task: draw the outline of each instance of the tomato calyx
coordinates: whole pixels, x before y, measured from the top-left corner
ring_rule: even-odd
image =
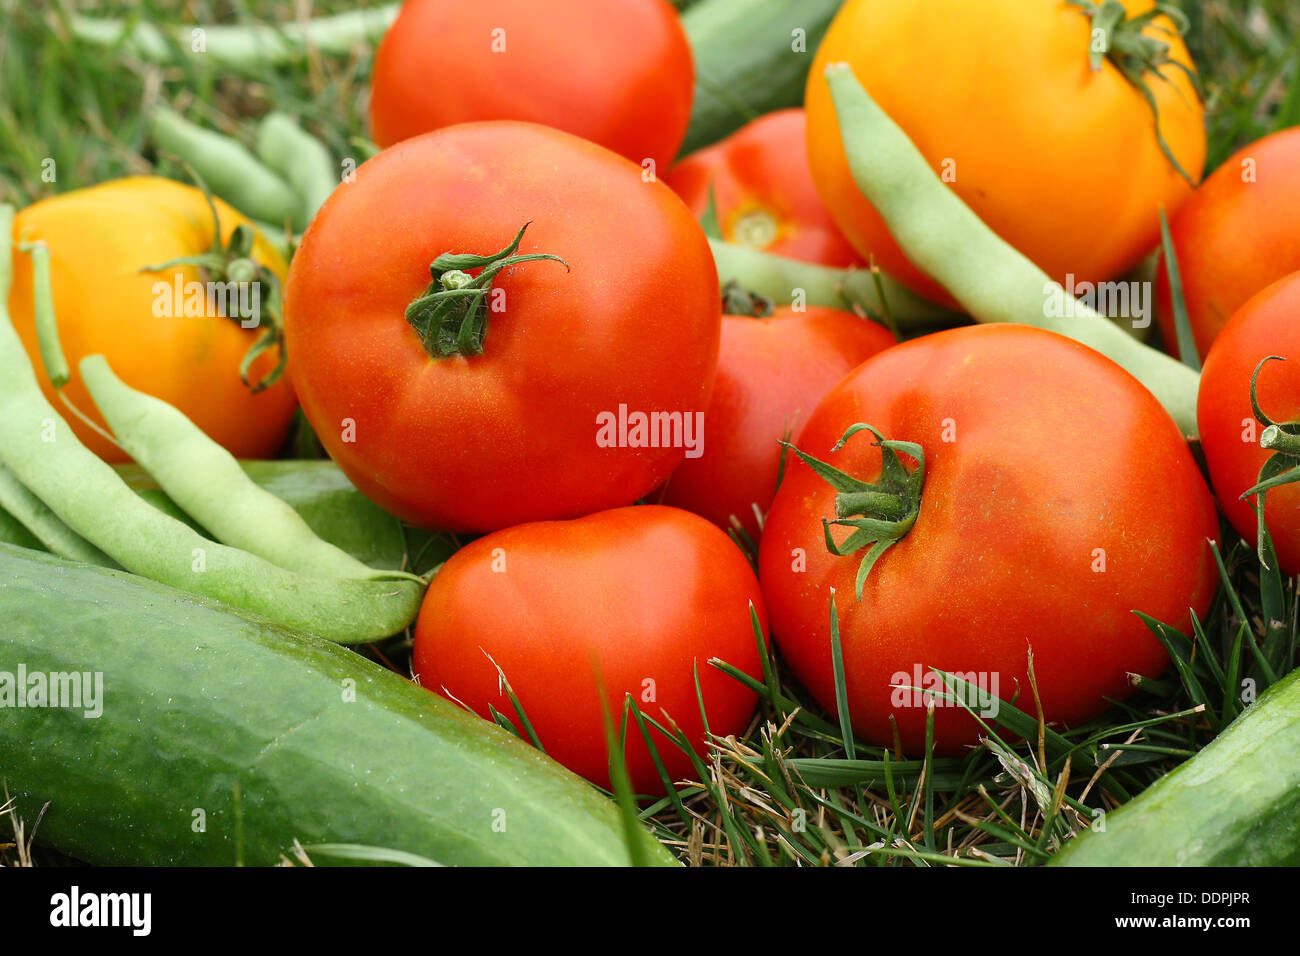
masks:
[[[496,276],[507,267],[528,261],[553,260],[569,267],[565,260],[550,253],[514,255],[531,220],[523,225],[511,243],[497,253],[485,255],[442,253],[430,265],[431,281],[423,293],[409,304],[405,311],[405,319],[419,335],[422,345],[432,358],[482,355],[487,331],[488,299]],[[469,273],[474,269],[480,270],[476,277]]]
[[[1300,480],[1300,422],[1275,423],[1260,407],[1257,395],[1257,381],[1263,366],[1272,360],[1285,360],[1282,356],[1270,355],[1259,362],[1252,375],[1250,385],[1250,395],[1253,412],[1258,421],[1265,426],[1260,435],[1259,442],[1262,448],[1276,452],[1265,462],[1261,469],[1256,484],[1240,495],[1240,501],[1257,494],[1260,499],[1258,507],[1262,511],[1264,493],[1269,489]]]
[[[198,266],[206,281],[257,289],[256,315],[247,317],[229,314],[224,310],[221,296],[213,304],[223,316],[245,328],[259,328],[262,333],[242,357],[239,370],[241,382],[254,394],[264,390],[280,379],[286,367],[287,355],[284,343],[282,297],[279,279],[272,271],[251,257],[256,233],[248,223],[242,223],[234,229],[228,242],[222,244],[220,221],[211,193],[197,174],[193,174],[208,204],[213,222],[213,241],[208,252],[175,258],[161,263],[142,267],[140,272],[158,272],[181,265]],[[274,368],[254,384],[249,377],[252,365],[261,354],[273,348],[279,348],[279,359]],[[224,298],[232,302],[236,293],[230,292]],[[251,326],[247,324],[248,318],[256,319]]]
[[[727,282],[722,289],[722,310],[724,314],[758,318],[770,317],[775,311],[774,300],[748,290],[734,279]]]
[[[1185,64],[1169,56],[1172,45],[1143,32],[1157,16],[1166,16],[1174,25],[1174,30],[1157,27],[1160,32],[1180,37],[1187,32],[1190,23],[1183,11],[1168,3],[1158,2],[1147,12],[1131,17],[1120,0],[1104,0],[1100,4],[1089,0],[1067,0],[1068,5],[1078,8],[1091,17],[1091,39],[1089,47],[1090,70],[1096,71],[1102,69],[1103,59],[1108,60],[1143,97],[1152,111],[1158,145],[1172,166],[1193,189],[1197,184],[1175,157],[1161,131],[1159,111],[1149,81],[1153,77],[1163,82],[1171,82],[1160,71],[1165,66],[1173,66],[1185,75],[1199,95],[1200,87],[1196,74]]]
[[[860,564],[855,583],[857,600],[861,599],[866,578],[882,554],[910,531],[919,513],[925,474],[924,451],[919,443],[888,440],[876,428],[864,423],[858,423],[849,427],[830,451],[839,451],[858,431],[869,431],[877,440],[874,444],[881,449],[881,475],[876,483],[865,482],[809,455],[787,442],[781,442],[787,448],[793,449],[808,466],[836,490],[834,519],[822,519],[827,549],[836,556],[848,556],[870,545]],[[836,544],[831,532],[832,524],[856,529],[842,543]],[[917,461],[917,467],[909,473],[899,456],[900,452]]]

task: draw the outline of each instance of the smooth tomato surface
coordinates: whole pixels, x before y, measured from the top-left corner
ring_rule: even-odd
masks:
[[[177,407],[209,436],[239,458],[272,458],[284,441],[297,403],[287,378],[255,394],[239,378],[240,361],[261,333],[221,314],[214,298],[194,296],[198,314],[184,314],[189,292],[206,279],[194,265],[174,266],[154,273],[144,268],[209,251],[213,237],[213,218],[201,190],[161,177],[130,177],[55,196],[27,207],[14,218],[14,240],[46,243],[50,253],[51,282],[61,344],[72,374],[64,393],[81,410],[106,427],[81,380],[77,365],[86,355],[103,354],[123,382]],[[15,249],[9,307],[18,332],[38,372],[41,387],[55,407],[62,407],[40,364],[33,306],[33,271],[30,256]],[[129,456],[71,415],[67,421],[80,440],[108,462],[126,462]],[[283,280],[287,267],[278,252],[258,234],[252,256]],[[216,198],[223,243],[246,218]],[[250,370],[250,381],[257,382],[272,369],[278,357],[273,350],[257,359]],[[173,292],[180,282],[180,302]]]
[[[487,120],[523,120],[552,126],[594,141],[639,164],[651,158],[659,171],[666,169],[682,144],[690,117],[694,79],[690,47],[674,8],[663,0],[408,0],[380,45],[374,65],[370,106],[373,139],[384,147],[419,134],[459,123]]]
[[[955,3],[944,0],[849,0],[838,13],[817,52],[807,85],[808,149],[814,180],[842,230],[863,257],[871,256],[883,271],[936,301],[951,301],[945,292],[904,257],[876,211],[857,190],[848,167],[824,74],[827,63],[848,62],[872,98],[898,123],[945,181],[991,228],[1060,282],[1073,273],[1077,282],[1102,280],[1124,273],[1159,243],[1159,207],[1171,216],[1191,191],[1157,145],[1150,106],[1109,61],[1094,73],[1089,64],[1091,23],[1084,11],[1061,2],[1013,0]],[[1199,178],[1207,154],[1201,107],[1188,78],[1168,65],[1150,81],[1164,137],[1190,177]],[[1182,41],[1159,30],[1172,28],[1160,17],[1144,32],[1171,45],[1171,55],[1190,67],[1191,61]],[[1152,0],[1125,0],[1130,15],[1151,9]]]
[[[644,714],[669,728],[666,713],[704,754],[704,732],[694,680],[697,672],[711,732],[722,735],[742,733],[757,701],[753,692],[707,663],[716,657],[755,676],[762,674],[750,614],[751,602],[765,630],[766,622],[757,579],[740,551],[725,534],[700,517],[676,509],[650,505],[609,510],[573,521],[524,524],[480,538],[455,553],[433,579],[416,625],[413,664],[420,683],[489,718],[489,705],[521,726],[497,671],[504,673],[547,754],[602,787],[610,785],[603,707],[619,726],[627,694]],[[643,737],[632,723],[625,754],[633,786],[640,794],[664,792]],[[657,748],[673,780],[692,774],[690,758],[653,730]]]
[[[678,162],[664,179],[691,208],[697,218],[706,212],[712,188],[718,222],[723,238],[730,242],[751,246],[772,254],[838,267],[860,264],[862,260],[846,240],[818,194],[805,156],[806,118],[803,110],[795,108],[762,115],[720,142],[696,152]]]
[[[813,306],[800,313],[782,306],[767,318],[724,315],[717,377],[705,420],[705,442],[700,457],[687,457],[666,483],[661,502],[698,513],[726,529],[735,515],[754,542],[760,537],[760,516],[765,516],[775,493],[782,452],[779,440],[796,436],[819,401],[849,371],[869,357],[895,343],[887,329],[845,311]]]
[[[649,447],[631,430],[598,443],[600,417],[661,412],[692,416],[705,410],[716,364],[720,325],[719,285],[707,239],[684,205],[663,183],[642,181],[641,169],[603,148],[551,128],[504,121],[463,125],[409,140],[372,158],[322,206],[294,258],[286,291],[286,333],[304,410],[328,452],[359,488],[380,505],[419,526],[447,530],[492,530],[525,521],[569,517],[631,503],[661,483],[684,456],[684,444]],[[403,314],[430,282],[430,263],[443,252],[490,254],[502,250],[525,223],[531,223],[518,252],[558,254],[569,266],[548,259],[510,265],[495,278],[483,354],[432,358]]]
[[[1127,672],[1156,677],[1168,663],[1164,649],[1133,613],[1135,609],[1172,624],[1207,610],[1217,578],[1206,540],[1216,534],[1217,520],[1212,498],[1177,427],[1151,394],[1116,364],[1076,342],[1032,327],[975,326],[924,336],[869,358],[825,397],[797,441],[800,449],[858,478],[874,482],[880,475],[881,455],[869,432],[859,432],[837,453],[830,450],[850,426],[865,421],[890,439],[920,443],[927,466],[919,513],[909,533],[883,554],[866,579],[861,601],[855,600],[855,579],[864,551],[837,558],[825,546],[822,520],[835,518],[835,491],[802,462],[792,459],[771,511],[760,547],[760,574],[775,641],[799,678],[828,710],[835,705],[829,622],[831,588],[838,608],[850,714],[855,731],[876,745],[893,746],[895,720],[902,745],[913,756],[924,751],[926,708],[909,692],[895,692],[890,685],[917,686],[934,668],[977,676],[987,690],[1034,715],[1027,665],[1030,650],[1045,720],[1074,724],[1131,692]],[[951,754],[976,741],[980,728],[964,710],[938,702],[935,721],[936,752]],[[851,529],[832,526],[839,543]]]
[[[1257,533],[1253,498],[1241,502],[1239,495],[1257,483],[1260,470],[1273,453],[1259,445],[1259,434],[1264,428],[1255,418],[1250,401],[1250,381],[1255,368],[1266,356],[1279,355],[1287,361],[1271,361],[1261,370],[1257,382],[1257,396],[1261,410],[1277,424],[1300,420],[1300,271],[1278,281],[1247,301],[1220,332],[1205,362],[1198,397],[1198,427],[1211,478],[1220,506],[1239,533],[1253,546]],[[1265,492],[1265,519],[1283,571],[1287,576],[1300,574],[1300,484],[1287,484]]]
[[[1229,319],[1249,298],[1300,267],[1300,126],[1275,133],[1241,149],[1206,179],[1170,223],[1190,325],[1202,360]],[[1163,252],[1157,274],[1157,316],[1167,350],[1179,355]]]

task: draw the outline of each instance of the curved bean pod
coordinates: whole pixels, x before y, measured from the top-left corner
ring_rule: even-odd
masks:
[[[151,115],[151,131],[155,144],[163,151],[174,154],[191,166],[214,193],[251,218],[281,224],[288,220],[296,231],[306,226],[302,204],[292,188],[240,143],[220,133],[198,126],[170,109],[159,107]]]
[[[1186,435],[1196,434],[1196,405],[1199,375],[1175,359],[1139,342],[1102,315],[1076,301],[1072,317],[1048,315],[1047,301],[1067,294],[1045,272],[986,226],[964,202],[941,181],[909,138],[869,96],[846,63],[828,65],[826,73],[851,171],[859,189],[879,212],[903,252],[920,268],[942,284],[977,322],[1025,323],[1070,337],[1109,357],[1139,379],[1159,400]]]
[[[373,569],[317,536],[291,506],[252,481],[235,458],[173,406],[124,384],[114,373],[103,355],[90,355],[78,365],[87,389],[122,447],[150,474],[169,498],[221,542],[266,559],[284,569],[312,576],[368,579],[401,577],[398,573]]]

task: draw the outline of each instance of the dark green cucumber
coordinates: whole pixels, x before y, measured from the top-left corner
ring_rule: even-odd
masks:
[[[447,538],[404,527],[399,521],[358,492],[335,464],[325,460],[241,461],[243,468],[257,484],[286,501],[320,537],[374,568],[400,569],[406,559],[409,569],[422,574],[450,555],[454,548]],[[156,507],[206,533],[175,505],[144,470],[135,465],[123,465],[116,468],[126,483]],[[0,510],[0,541],[40,549],[40,543],[8,514]]]
[[[630,861],[619,814],[611,800],[507,732],[338,645],[301,634],[123,572],[79,565],[42,553],[0,544],[0,672],[102,672],[102,716],[86,717],[83,709],[7,705],[0,710],[0,776],[28,822],[49,802],[38,833],[41,842],[87,862],[113,864],[273,864],[294,843],[353,843],[407,851],[447,865],[620,865]],[[669,865],[672,856],[647,831],[637,830],[651,862]]]
[[[843,0],[699,0],[683,12],[680,18],[691,43],[696,71],[696,86],[690,124],[681,153],[688,153],[717,141],[763,113],[803,104],[805,81],[816,49]],[[802,31],[802,51],[794,50],[796,29]]]
[[[1086,831],[1066,845],[1051,863],[1070,866],[1265,866],[1300,865],[1300,673],[1298,669],[1268,690],[1207,747],[1105,818],[1105,831]]]

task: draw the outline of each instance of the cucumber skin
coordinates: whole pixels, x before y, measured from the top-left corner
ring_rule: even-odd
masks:
[[[250,865],[275,864],[296,838],[302,843],[345,842],[402,849],[447,865],[625,865],[629,859],[616,806],[589,785],[503,730],[338,645],[295,632],[126,573],[85,566],[10,545],[0,545],[0,670],[104,672],[103,714],[88,720],[81,710],[50,708],[0,709],[0,775],[28,821],[49,801],[39,832],[41,841],[88,863],[139,865],[230,865],[236,863],[233,786],[239,780],[242,809],[242,861]],[[672,866],[672,856],[647,831],[641,831],[650,862]],[[192,832],[195,808],[206,811],[206,832]],[[355,680],[355,702],[343,701],[343,680]],[[493,831],[494,810],[505,811],[505,832]]]
[[[684,11],[680,17],[691,44],[696,71],[696,82],[690,124],[680,153],[685,155],[724,138],[760,114],[803,104],[806,77],[818,45],[843,0],[699,0]],[[792,50],[794,28],[804,29],[806,51],[798,54]]]
[[[1300,866],[1300,670],[1295,670],[1264,693],[1203,750],[1106,818],[1106,831],[1081,833],[1049,862],[1056,866]]]

